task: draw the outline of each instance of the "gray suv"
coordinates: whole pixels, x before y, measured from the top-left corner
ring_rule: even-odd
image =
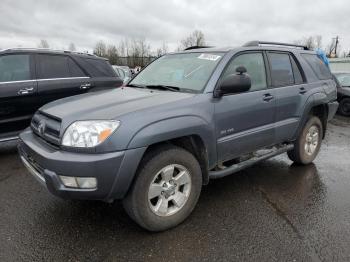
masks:
[[[209,180],[232,174],[262,160],[287,152],[290,159],[296,163],[305,165],[311,163],[318,153],[327,128],[327,121],[333,117],[338,107],[336,87],[329,70],[315,52],[304,47],[287,44],[254,41],[237,48],[209,48],[195,49],[164,55],[150,64],[123,88],[66,98],[45,105],[36,112],[29,128],[20,134],[19,154],[24,164],[37,180],[43,184],[54,195],[68,199],[88,199],[109,201],[122,198],[125,209],[132,219],[145,229],[152,231],[161,231],[178,225],[192,212],[199,198],[202,186],[208,184]]]

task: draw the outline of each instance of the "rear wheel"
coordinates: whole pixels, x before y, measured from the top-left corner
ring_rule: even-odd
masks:
[[[321,121],[318,117],[312,116],[307,122],[301,132],[297,140],[295,141],[293,150],[288,152],[288,157],[294,162],[300,164],[308,164],[312,162],[316,157],[319,151],[321,145],[323,134],[323,129]]]
[[[181,148],[173,146],[162,146],[147,154],[140,165],[137,175],[136,180],[127,196],[123,202],[126,211],[132,219],[144,228],[150,231],[160,231],[168,229],[177,225],[187,218],[194,208],[198,200],[201,191],[202,181],[202,176],[199,164],[195,157],[187,151]]]
[[[350,98],[348,97],[344,98],[340,101],[338,112],[339,110],[339,113],[345,116],[350,116]]]

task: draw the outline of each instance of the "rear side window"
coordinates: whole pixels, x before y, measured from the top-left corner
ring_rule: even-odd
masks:
[[[294,79],[292,66],[290,61],[289,54],[275,53],[268,53],[271,70],[272,84],[274,87],[292,85],[294,84]]]
[[[86,66],[90,74],[95,77],[113,77],[117,76],[116,72],[114,71],[112,67],[108,62],[108,61],[101,59],[97,59],[86,58],[82,59],[86,62]]]
[[[302,54],[302,56],[310,66],[318,78],[318,79],[322,80],[331,79],[332,77],[331,73],[329,69],[325,64],[317,55],[311,54]]]
[[[30,68],[30,56],[28,55],[3,55],[5,56],[0,56],[0,82],[17,81],[25,80],[29,80],[31,79]]]
[[[68,57],[64,56],[54,55],[38,55],[37,58],[38,58],[37,62],[38,72],[38,78],[41,79],[64,78],[70,77],[70,76],[68,64]]]
[[[78,65],[77,65],[75,61],[74,61],[70,58],[68,58],[68,63],[70,74],[70,76],[75,77],[85,77],[86,75]]]

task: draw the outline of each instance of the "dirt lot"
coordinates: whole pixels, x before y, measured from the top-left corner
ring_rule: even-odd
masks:
[[[136,261],[319,261],[350,261],[350,119],[337,117],[331,123],[320,153],[314,164],[304,167],[292,165],[285,155],[267,161],[234,175],[214,181],[204,188],[198,205],[193,214],[179,227],[163,233],[151,234],[141,229],[127,217],[119,202],[111,204],[96,202],[65,201],[52,196],[29,175],[20,162],[16,152],[16,143],[11,143],[0,146],[0,261],[118,261],[126,259]]]

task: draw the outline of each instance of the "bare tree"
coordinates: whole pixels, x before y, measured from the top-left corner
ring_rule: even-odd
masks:
[[[311,36],[303,37],[302,39],[295,41],[295,44],[298,44],[303,45],[312,50],[315,49],[321,49],[322,47],[322,36],[320,35],[314,35],[316,36]]]
[[[107,58],[108,58],[110,63],[113,65],[119,64],[118,63],[118,59],[119,57],[117,49],[115,45],[108,45],[106,53]]]
[[[49,44],[48,44],[47,40],[43,39],[41,39],[39,45],[38,43],[38,48],[49,48]]]
[[[69,45],[68,50],[71,51],[76,51],[76,48],[74,43],[72,41]]]
[[[195,30],[187,37],[181,40],[181,43],[179,48],[180,50],[183,49],[193,46],[205,46],[205,37],[203,32],[199,30]]]
[[[98,56],[102,57],[106,57],[107,53],[106,55],[107,50],[106,45],[102,40],[98,42],[97,42],[94,48],[93,53]]]
[[[322,36],[320,35],[316,35],[315,38],[315,46],[317,49],[321,49],[322,47]]]

